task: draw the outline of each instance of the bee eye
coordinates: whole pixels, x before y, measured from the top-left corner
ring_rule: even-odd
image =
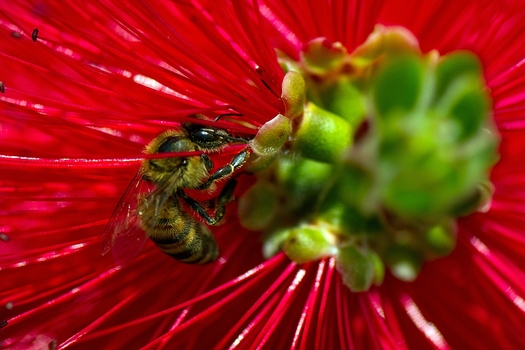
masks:
[[[160,145],[158,149],[158,153],[162,153],[171,152],[174,147],[174,143],[178,142],[177,141],[177,139],[173,137],[169,137]]]
[[[217,142],[217,141],[223,139],[214,131],[216,130],[202,128],[202,129],[195,130],[193,133],[193,138],[204,144]]]
[[[157,153],[181,152],[193,151],[195,149],[192,143],[188,140],[183,138],[177,137],[167,137],[164,141],[158,148]]]

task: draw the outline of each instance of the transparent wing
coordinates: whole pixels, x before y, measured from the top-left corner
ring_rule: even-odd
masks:
[[[116,207],[102,235],[102,255],[106,255],[111,250],[113,258],[116,263],[126,263],[132,260],[136,257],[142,248],[147,238],[145,233],[140,226],[140,219],[137,210],[138,203],[142,195],[152,191],[152,185],[143,180],[140,172],[138,172],[127,188]]]
[[[146,196],[142,196],[143,205],[147,211],[148,206],[152,206],[154,209],[154,216],[158,218],[162,210],[168,201],[168,197],[169,198],[176,193],[176,189],[180,188],[179,184],[180,178],[180,172],[174,172],[167,181],[159,185],[152,191]]]
[[[158,218],[170,195],[174,193],[178,185],[180,176],[179,172],[174,172],[168,181],[158,186],[156,186],[142,179],[142,173],[139,171],[129,185],[117,205],[103,233],[102,240],[102,255],[106,255],[111,250],[114,261],[119,264],[124,264],[129,262],[137,256],[147,240],[147,236],[140,224],[141,216],[138,212],[139,202],[140,204],[140,209],[145,212],[152,212],[154,218]]]

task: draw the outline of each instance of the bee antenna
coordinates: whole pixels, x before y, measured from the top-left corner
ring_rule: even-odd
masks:
[[[226,137],[225,137],[228,142],[234,142],[247,143],[250,141],[244,138],[238,137],[228,136]]]
[[[214,120],[214,122],[216,122],[222,118],[228,116],[243,116],[243,114],[239,113],[223,113],[225,114],[221,114],[217,116]]]
[[[271,92],[274,96],[279,98],[279,97],[266,81],[262,78],[263,72],[264,74],[264,69],[260,66],[257,65],[255,68],[255,71],[260,75],[262,84]]]

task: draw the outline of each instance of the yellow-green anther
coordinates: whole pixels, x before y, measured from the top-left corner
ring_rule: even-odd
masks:
[[[338,116],[323,109],[312,103],[307,103],[305,110],[294,139],[293,149],[301,155],[308,158],[323,162],[331,163],[340,160],[343,153],[352,143],[352,128],[348,122]]]
[[[293,261],[297,263],[305,263],[317,260],[335,254],[335,249],[330,239],[329,234],[322,229],[314,226],[302,226],[290,230],[287,238],[284,244],[283,249],[286,255]]]
[[[299,73],[293,71],[289,71],[285,76],[282,83],[282,93],[281,98],[283,102],[285,109],[285,114],[288,118],[293,119],[299,117],[303,112],[306,99],[306,87],[305,82],[303,78]]]
[[[270,157],[279,153],[282,147],[288,139],[291,132],[291,120],[283,115],[279,114],[277,116],[264,124],[259,130],[255,137],[250,143],[252,151],[257,155],[263,157]]]
[[[252,230],[262,230],[268,227],[275,215],[278,208],[278,199],[274,187],[267,183],[262,181],[260,181],[253,186],[244,194],[239,199],[239,203],[238,212],[241,225],[246,228]]]
[[[336,267],[341,275],[344,284],[350,288],[353,292],[360,292],[368,290],[374,281],[375,269],[374,264],[370,258],[369,254],[356,246],[351,245],[340,249],[336,256]]]
[[[373,32],[362,45],[357,48],[351,53],[350,57],[353,64],[360,67],[369,65],[378,59],[386,56],[393,55],[415,53],[419,54],[420,52],[418,41],[412,33],[405,28],[395,26],[387,27],[377,24]]]

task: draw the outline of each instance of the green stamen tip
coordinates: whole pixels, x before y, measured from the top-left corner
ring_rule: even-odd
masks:
[[[344,62],[347,56],[347,49],[339,42],[331,42],[325,38],[317,38],[310,41],[305,47],[301,54],[301,60],[306,69],[312,74],[321,76],[324,75],[329,74],[340,69]]]
[[[335,249],[330,240],[329,234],[321,228],[313,226],[302,226],[289,230],[287,238],[284,243],[283,248],[286,255],[293,261],[297,263],[305,263],[317,260],[335,254]]]
[[[355,246],[351,245],[339,250],[336,256],[336,267],[341,275],[344,284],[350,288],[353,292],[360,292],[368,290],[371,286],[375,279],[375,275],[376,269],[373,260],[367,252]]]
[[[285,109],[285,114],[288,118],[293,119],[299,117],[303,112],[306,99],[306,87],[305,82],[303,78],[299,73],[291,71],[286,74],[283,81],[282,86],[282,96],[281,96]]]
[[[274,156],[279,153],[281,149],[290,136],[291,130],[291,123],[290,119],[280,114],[277,115],[277,116],[263,125],[258,132],[255,137],[250,143],[252,151],[257,155],[261,157],[269,157]]]

